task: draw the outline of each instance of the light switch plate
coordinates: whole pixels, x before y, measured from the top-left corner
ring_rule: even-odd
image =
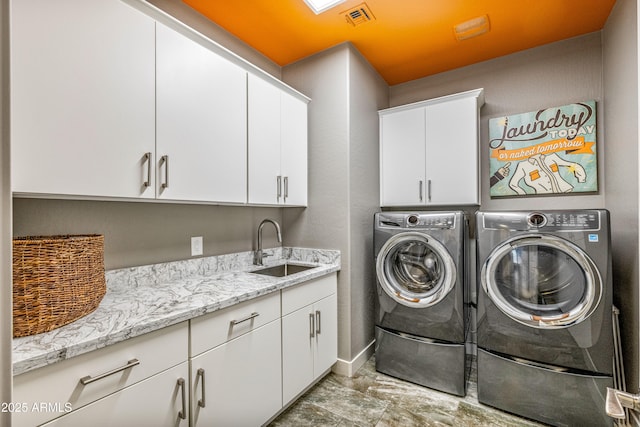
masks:
[[[191,237],[191,256],[198,256],[203,255],[203,238],[202,236],[198,236],[196,237]]]

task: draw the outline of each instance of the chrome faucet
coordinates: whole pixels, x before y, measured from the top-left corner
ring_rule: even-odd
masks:
[[[277,222],[270,219],[264,219],[260,224],[258,228],[257,247],[254,258],[254,265],[263,265],[263,258],[270,255],[263,255],[262,246],[262,230],[265,223],[269,223],[273,224],[276,230],[278,242],[282,243],[282,239],[280,227]]]

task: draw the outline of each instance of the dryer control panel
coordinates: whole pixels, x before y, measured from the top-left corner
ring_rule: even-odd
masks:
[[[522,212],[488,212],[483,215],[483,222],[484,229],[505,229],[525,231],[528,230],[563,231],[596,230],[600,230],[601,226],[601,219],[599,210],[564,210],[566,211]]]

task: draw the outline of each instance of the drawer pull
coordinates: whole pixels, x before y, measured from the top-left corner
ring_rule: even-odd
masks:
[[[180,418],[184,420],[185,420],[187,411],[186,404],[186,390],[185,381],[183,378],[179,378],[177,381],[178,386],[181,388],[181,396],[182,410],[178,412],[179,419]]]
[[[205,398],[205,373],[204,369],[200,368],[197,370],[196,383],[198,378],[200,378],[202,394],[201,393],[202,397],[198,402],[198,406],[204,408],[205,408],[206,403]]]
[[[86,376],[80,379],[81,385],[87,385],[104,378],[109,376],[123,371],[138,365],[141,363],[138,359],[130,359],[126,365],[112,370],[99,375],[95,377],[90,376]]]
[[[253,319],[259,316],[259,313],[257,312],[252,312],[251,314],[239,320],[233,320],[230,322],[232,326],[235,326],[242,323]]]

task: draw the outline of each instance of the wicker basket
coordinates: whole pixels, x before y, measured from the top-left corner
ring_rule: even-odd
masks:
[[[70,323],[90,313],[96,309],[106,292],[104,261],[104,235],[69,235],[61,236],[18,237],[13,239],[13,337],[21,337],[50,331]]]

